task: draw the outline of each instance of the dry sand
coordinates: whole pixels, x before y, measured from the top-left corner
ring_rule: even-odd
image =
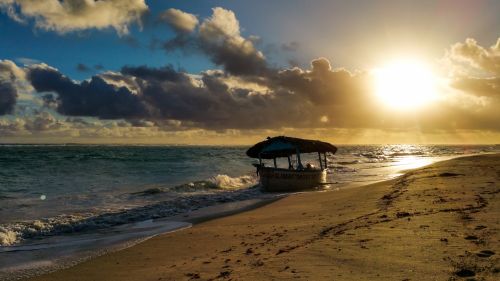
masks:
[[[263,207],[242,213],[201,223],[189,229],[159,236],[127,249],[99,257],[70,268],[34,278],[34,280],[500,280],[499,256],[500,182],[500,155],[485,155],[453,159],[409,172],[397,179],[362,187],[329,192],[316,192],[293,195]]]

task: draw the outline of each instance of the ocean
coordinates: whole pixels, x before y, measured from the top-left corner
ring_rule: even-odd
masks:
[[[252,163],[257,161],[247,157],[245,152],[248,147],[166,146],[63,145],[0,145],[0,281],[31,275],[70,265],[101,253],[129,246],[157,234],[191,226],[186,218],[191,214],[234,210],[267,200],[272,200],[288,194],[268,193],[261,191]],[[464,155],[500,152],[500,145],[460,146],[430,145],[360,145],[356,146],[340,146],[337,154],[328,156],[328,184],[310,192],[323,191],[334,192],[340,189],[398,177],[406,170],[420,167],[438,161]],[[315,163],[317,155],[304,156],[302,161]]]

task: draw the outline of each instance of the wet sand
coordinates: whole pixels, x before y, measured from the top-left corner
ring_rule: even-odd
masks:
[[[367,186],[327,192],[313,192],[294,195],[253,210],[200,223],[189,229],[158,236],[130,248],[102,256],[66,269],[31,279],[36,280],[498,280],[500,276],[500,238],[499,231],[500,209],[500,154],[458,158],[411,171],[396,179]]]

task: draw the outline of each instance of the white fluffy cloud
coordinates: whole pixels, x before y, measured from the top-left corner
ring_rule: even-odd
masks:
[[[451,46],[450,50],[447,51],[446,58],[450,63],[450,69],[454,72],[452,86],[474,96],[488,97],[489,100],[496,99],[500,99],[500,38],[497,39],[496,44],[489,47],[480,46],[477,41],[471,38],[467,38],[464,42],[457,43]]]
[[[195,29],[199,22],[197,17],[193,14],[187,13],[177,9],[172,8],[167,10],[160,14],[160,20],[161,20],[167,23],[178,32],[191,32]]]
[[[457,43],[453,45],[448,53],[448,58],[455,62],[464,62],[477,69],[485,72],[489,74],[500,75],[500,38],[498,38],[496,44],[489,47],[483,47],[479,45],[477,41],[471,38],[467,38],[464,43]]]
[[[244,75],[263,74],[269,71],[265,56],[255,46],[253,41],[242,36],[240,30],[240,24],[233,11],[225,9],[220,7],[212,8],[213,12],[211,16],[203,20],[198,29],[192,28],[190,31],[186,29],[180,30],[176,20],[168,23],[178,32],[176,37],[168,41],[164,44],[164,48],[168,51],[179,49],[185,51],[190,49],[201,52],[208,56],[213,63],[223,67],[227,72],[237,75]],[[176,12],[185,15],[191,15],[181,11]]]
[[[213,13],[211,17],[205,20],[202,24],[200,28],[200,36],[205,38],[208,40],[215,40],[229,38],[234,38],[235,40],[244,41],[244,40],[240,35],[240,27],[239,22],[236,17],[233,11],[224,9],[220,7],[215,7],[217,8],[213,8]]]
[[[113,28],[121,35],[128,34],[128,26],[132,23],[139,23],[143,14],[149,9],[144,0],[103,0],[99,1],[89,0],[0,0],[0,8],[4,10],[13,19],[17,21],[24,21],[27,19],[33,19],[37,28],[55,31],[61,33],[89,29],[98,29]]]

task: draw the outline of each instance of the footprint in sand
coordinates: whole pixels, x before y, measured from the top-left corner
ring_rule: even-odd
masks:
[[[450,177],[461,176],[464,174],[454,173],[449,172],[445,172],[440,174],[437,176],[442,177]]]
[[[456,275],[460,277],[471,277],[475,276],[475,272],[471,270],[467,269],[461,269],[457,271],[456,270],[455,275]]]
[[[200,274],[196,273],[187,273],[184,275],[188,277],[192,280],[195,279],[199,279],[201,278]]]
[[[483,250],[475,254],[479,257],[486,258],[487,258],[493,255],[495,255],[495,252],[494,252],[490,250]]]
[[[466,240],[478,240],[478,237],[474,235],[469,235],[464,238]]]
[[[230,276],[231,272],[232,271],[221,271],[219,275],[218,274],[217,278],[228,278]]]

